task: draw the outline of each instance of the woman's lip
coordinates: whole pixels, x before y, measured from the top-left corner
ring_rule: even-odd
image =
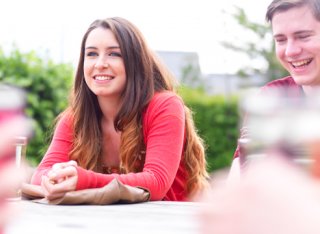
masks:
[[[92,76],[95,77],[100,77],[98,76],[103,77],[114,77],[114,75],[110,74],[96,74]]]

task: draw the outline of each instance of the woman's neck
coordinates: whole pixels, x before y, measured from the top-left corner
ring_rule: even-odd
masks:
[[[101,109],[104,121],[106,121],[112,123],[113,123],[116,116],[118,112],[120,107],[120,103],[119,99],[113,99],[102,97],[98,97],[98,100],[100,108]]]

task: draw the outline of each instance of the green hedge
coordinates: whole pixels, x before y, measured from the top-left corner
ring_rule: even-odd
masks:
[[[237,96],[232,97],[218,96],[209,96],[200,90],[193,90],[189,88],[183,87],[178,91],[188,106],[189,106],[193,112],[196,126],[197,126],[200,136],[204,139],[207,148],[206,153],[210,171],[212,171],[230,166],[236,146],[238,135],[238,105],[237,107],[238,100]]]
[[[33,166],[39,162],[47,148],[48,138],[49,138],[54,120],[59,113],[65,108],[68,102],[68,97],[69,89],[71,86],[73,71],[71,64],[57,64],[49,60],[40,59],[34,52],[24,53],[19,52],[17,49],[13,49],[8,55],[1,50],[0,51],[0,82],[3,82],[15,85],[26,90],[27,94],[27,102],[26,115],[34,121],[33,134],[27,148],[28,159]]]

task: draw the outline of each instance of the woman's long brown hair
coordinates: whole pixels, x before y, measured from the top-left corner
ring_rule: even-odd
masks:
[[[97,20],[93,22],[85,34],[81,44],[81,51],[72,94],[70,106],[67,111],[73,119],[74,138],[73,147],[69,155],[71,159],[76,160],[81,167],[99,172],[101,172],[102,134],[100,123],[102,115],[96,96],[90,90],[85,82],[83,69],[85,44],[89,33],[96,28],[100,27],[111,30],[114,34],[119,44],[127,76],[127,81],[126,86],[122,94],[122,103],[114,122],[114,126],[116,130],[121,132],[121,142],[120,151],[121,167],[124,173],[133,172],[137,172],[142,170],[145,157],[145,148],[142,129],[142,114],[155,93],[167,90],[174,92],[174,80],[171,74],[153,52],[148,47],[140,31],[131,23],[122,18],[116,17],[103,20]],[[187,185],[187,192],[191,194],[205,185],[207,178],[206,163],[204,146],[202,140],[198,135],[194,126],[192,115],[189,109],[185,105],[186,121],[186,142],[184,156],[185,166],[188,174]]]

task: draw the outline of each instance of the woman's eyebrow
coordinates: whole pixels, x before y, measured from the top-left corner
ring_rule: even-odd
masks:
[[[111,46],[107,47],[107,49],[120,49],[120,47],[118,46]],[[89,46],[85,48],[86,50],[89,49],[97,49],[97,47],[93,46]]]

